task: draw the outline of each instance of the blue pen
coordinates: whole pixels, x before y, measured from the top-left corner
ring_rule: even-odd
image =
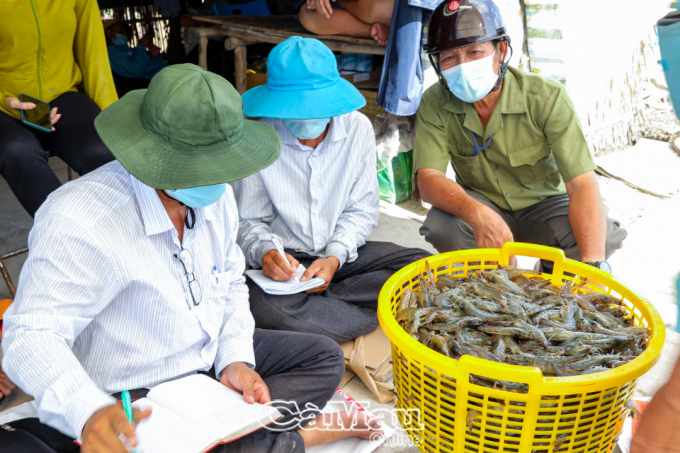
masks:
[[[131,398],[129,392],[126,390],[124,390],[121,395],[122,404],[127,417],[130,423],[135,427]],[[132,453],[138,453],[138,449],[136,446],[132,451]]]
[[[213,275],[215,276],[216,284],[220,284],[219,283],[217,275],[217,267],[215,266],[213,266]]]

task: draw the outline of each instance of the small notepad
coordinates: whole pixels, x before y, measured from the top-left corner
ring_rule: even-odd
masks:
[[[249,270],[244,273],[265,292],[269,294],[280,295],[289,295],[307,291],[314,288],[325,285],[325,280],[316,277],[304,282],[290,280],[292,281],[281,282],[273,280],[265,276],[263,270]],[[307,269],[300,264],[297,269],[298,281]]]

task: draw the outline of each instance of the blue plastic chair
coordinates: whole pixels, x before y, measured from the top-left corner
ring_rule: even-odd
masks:
[[[217,16],[260,16],[271,15],[269,8],[265,0],[257,0],[252,2],[237,4],[213,3],[213,8]]]

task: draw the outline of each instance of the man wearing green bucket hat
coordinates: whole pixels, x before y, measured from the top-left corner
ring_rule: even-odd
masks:
[[[282,157],[271,166],[234,184],[241,219],[238,241],[249,263],[274,280],[283,281],[294,279],[299,263],[307,267],[301,282],[318,276],[325,284],[306,292],[289,295],[268,294],[249,280],[251,308],[257,327],[323,334],[341,343],[375,330],[378,325],[376,312],[378,295],[383,285],[394,272],[428,253],[420,249],[409,249],[385,242],[365,242],[379,219],[379,194],[376,169],[376,145],[372,125],[364,115],[356,111],[365,105],[365,100],[355,87],[339,76],[336,60],[331,50],[318,40],[293,37],[276,46],[268,57],[268,83],[244,93],[244,113],[250,117],[259,117],[277,131],[282,143]],[[277,251],[277,244],[288,251],[284,256]]]
[[[277,430],[263,429],[229,444],[229,451],[302,452],[305,447],[345,437],[376,435],[375,421],[345,413],[306,426],[309,415],[302,417],[297,408],[323,407],[333,394],[344,372],[344,359],[337,345],[322,336],[254,329],[243,272],[246,263],[236,241],[238,218],[235,200],[227,183],[266,168],[280,156],[280,143],[274,130],[266,124],[243,120],[241,98],[226,80],[192,65],[177,65],[162,70],[152,80],[148,90],[133,91],[102,112],[94,123],[99,134],[117,160],[55,191],[38,211],[29,240],[30,251],[12,308],[4,315],[3,366],[8,376],[35,399],[40,422],[24,423],[22,428],[53,445],[62,444],[64,451],[73,451],[71,439],[82,437],[82,452],[126,452],[121,435],[134,447],[137,443],[135,429],[117,401],[117,393],[130,388],[134,397],[142,397],[149,387],[192,374],[205,372],[242,395],[247,402],[272,403],[285,415]],[[320,431],[319,426],[353,423],[358,429]],[[134,411],[135,422],[153,416],[149,411]]]

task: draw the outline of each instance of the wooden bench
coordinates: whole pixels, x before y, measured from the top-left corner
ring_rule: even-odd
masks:
[[[309,32],[299,23],[296,15],[288,16],[191,16],[194,21],[213,24],[218,26],[200,28],[197,32],[200,41],[199,46],[199,65],[207,71],[207,43],[210,36],[223,35],[227,37],[225,41],[225,49],[229,51],[234,50],[235,72],[235,88],[242,95],[247,89],[246,74],[247,70],[246,51],[246,46],[250,44],[263,43],[277,44],[292,36],[299,36],[319,39],[333,51],[362,54],[384,55],[385,48],[372,39],[335,35],[316,35]]]

